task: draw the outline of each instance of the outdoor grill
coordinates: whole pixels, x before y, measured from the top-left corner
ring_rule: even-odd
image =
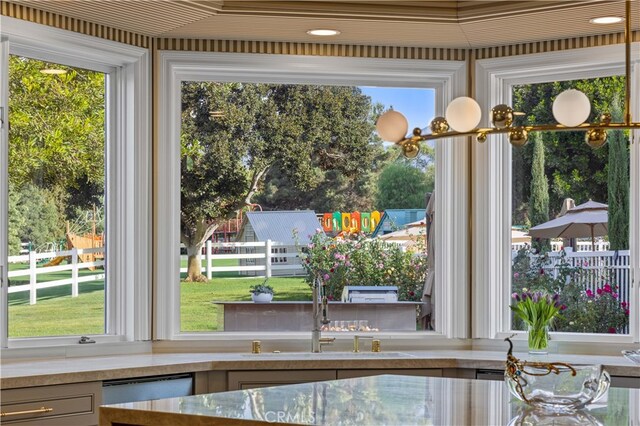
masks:
[[[398,301],[398,290],[397,286],[345,286],[342,293],[342,302],[361,303],[394,303]]]

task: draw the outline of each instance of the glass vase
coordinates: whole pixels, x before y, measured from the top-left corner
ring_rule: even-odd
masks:
[[[540,327],[536,327],[529,325],[528,328],[528,346],[530,354],[541,355],[548,353],[549,341],[549,328],[547,325]]]

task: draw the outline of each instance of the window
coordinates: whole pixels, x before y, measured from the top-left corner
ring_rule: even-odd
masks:
[[[107,80],[106,73],[41,61],[12,54],[9,59],[9,178],[8,216],[9,338],[72,335],[106,334],[105,313],[105,202],[105,127]]]
[[[640,221],[638,198],[640,183],[637,169],[640,159],[637,143],[629,143],[625,132],[609,132],[609,144],[596,152],[584,145],[582,133],[534,134],[525,149],[511,148],[505,138],[496,138],[473,148],[476,169],[474,210],[476,214],[474,256],[476,263],[474,274],[479,295],[474,306],[474,337],[494,338],[522,328],[517,321],[513,322],[508,306],[511,302],[511,293],[529,288],[563,292],[566,320],[558,321],[556,341],[586,340],[612,342],[638,341],[638,289],[630,284],[638,273],[638,228]],[[487,106],[505,103],[539,116],[536,121],[540,123],[550,120],[536,105],[549,104],[548,93],[575,86],[590,93],[594,113],[608,111],[616,114],[615,95],[622,89],[624,68],[623,45],[561,52],[478,61],[478,98]],[[593,201],[610,204],[609,215],[619,209],[609,198],[614,185],[629,192],[629,207],[621,220],[628,223],[628,230],[620,233],[622,241],[616,241],[601,228],[590,234],[573,239],[536,239],[542,232],[528,228],[545,223],[574,206]],[[629,177],[618,185],[606,179],[610,170],[609,155],[617,146],[628,159],[618,160],[616,165],[629,165]],[[637,116],[640,101],[636,95],[640,74],[636,65],[632,77],[632,109]],[[549,209],[531,208],[545,204]],[[606,321],[593,320],[606,315]],[[602,88],[606,88],[607,95],[600,95]],[[610,244],[618,250],[607,250]],[[530,241],[527,231],[534,237]]]
[[[278,257],[277,255],[278,253],[282,254],[286,254],[287,252],[287,248],[281,247],[283,248],[272,248],[271,251],[272,256],[271,256],[270,260],[272,264],[277,263],[286,263],[288,262],[287,257]]]
[[[172,207],[160,212],[159,226],[170,231],[162,234],[157,247],[176,247],[179,238],[185,237],[179,209],[189,198],[205,191],[185,191],[185,170],[199,180],[195,188],[214,183],[217,178],[230,189],[257,174],[235,173],[233,165],[246,166],[255,158],[243,155],[243,138],[257,138],[256,149],[267,150],[284,146],[307,153],[320,148],[327,150],[325,157],[331,161],[358,162],[357,158],[342,158],[338,143],[361,130],[345,127],[338,131],[343,140],[323,138],[323,133],[317,133],[315,144],[306,146],[314,138],[296,139],[298,129],[306,123],[292,113],[303,107],[293,105],[309,94],[327,102],[326,107],[354,97],[363,101],[369,97],[362,92],[385,86],[428,88],[434,93],[436,114],[442,111],[442,104],[462,87],[464,68],[460,62],[387,61],[267,55],[204,54],[161,52],[161,85],[160,112],[167,127],[161,133],[161,166],[169,172],[161,177],[160,186],[171,189],[160,194],[159,204]],[[215,293],[202,286],[194,286],[198,295],[191,301],[185,299],[185,285],[176,286],[176,251],[161,249],[157,275],[161,277],[159,297],[159,339],[197,339],[193,331],[210,331],[211,313],[201,320],[198,328],[183,327],[188,321],[184,307],[199,305],[204,313],[215,300]],[[459,249],[461,261],[451,276],[439,271],[440,263],[434,269],[448,278],[435,279],[441,295],[436,313],[437,332],[447,336],[464,336],[466,326],[452,306],[453,294],[460,295],[456,302],[466,303],[466,256],[464,244],[458,246],[465,234],[449,238],[445,230],[437,237],[442,246],[443,271],[452,266],[444,260]],[[303,255],[295,243],[260,237],[259,229],[251,220],[252,212],[247,212],[239,240],[255,246],[241,249],[237,268],[245,269],[241,273],[263,275],[269,264],[272,273],[294,267]],[[439,166],[435,177],[436,192],[442,191],[442,209],[457,208],[461,216],[444,214],[439,221],[446,227],[446,222],[465,224],[466,199],[466,170],[443,172],[439,181]],[[227,165],[218,168],[215,176],[204,177],[205,171],[194,167],[203,154],[202,143],[221,143],[208,132],[191,132],[200,125],[222,132],[222,136],[237,142],[230,147],[218,149],[215,161]],[[445,171],[457,161],[466,164],[466,145],[435,146],[436,163],[445,165]],[[266,112],[279,114],[279,119],[244,120],[246,112],[239,108],[244,104],[251,106],[248,112],[264,107]],[[289,287],[304,299],[312,298],[308,285],[303,282]],[[290,152],[284,150],[279,153],[288,162],[281,163],[293,171],[300,165]],[[274,141],[261,141],[258,129],[281,139],[280,145],[268,145]],[[305,231],[304,239],[313,234],[320,224],[312,211],[308,211],[312,223],[311,232]],[[322,113],[309,109],[305,120],[324,120]],[[453,187],[461,189],[454,198],[447,189]],[[201,261],[195,260],[195,271],[202,270]],[[458,280],[459,285],[443,285],[451,279]],[[301,178],[282,173],[281,179]],[[271,253],[271,262],[265,262],[265,253]],[[345,109],[341,114],[356,112],[355,104],[352,110]],[[256,100],[242,103],[242,96]],[[291,240],[290,234],[276,239]],[[195,248],[194,258],[202,252]],[[249,293],[245,294],[239,296],[248,300]],[[185,130],[192,135],[185,139]],[[275,185],[264,192],[279,188]],[[235,120],[238,126],[228,126]],[[292,187],[284,184],[279,189]]]
[[[2,347],[21,347],[77,343],[81,335],[93,336],[97,342],[144,339],[149,336],[148,273],[150,264],[148,219],[149,205],[148,124],[148,114],[146,50],[9,18],[3,17],[3,38],[0,62],[2,120],[0,158],[0,190],[8,196],[1,197],[0,218],[9,225],[0,228],[0,272],[2,276],[2,322],[9,325],[2,330]]]
[[[181,240],[188,250],[181,269],[181,331],[280,331],[308,330],[312,296],[310,286],[314,258],[322,255],[310,247],[321,236],[326,251],[338,245],[343,251],[331,251],[332,263],[321,272],[332,309],[332,330],[334,321],[368,322],[370,328],[388,331],[415,331],[417,309],[420,329],[433,323],[421,300],[427,272],[425,211],[427,194],[434,192],[434,147],[425,144],[422,155],[412,163],[403,159],[399,149],[384,145],[375,132],[375,118],[393,102],[407,113],[416,126],[422,117],[433,118],[435,90],[423,89],[262,83],[187,81],[182,83]],[[400,307],[342,305],[345,286],[395,286]],[[379,245],[363,241],[349,244],[357,231],[371,238],[377,229],[361,224],[376,209],[389,211],[382,221],[394,221],[396,233]],[[260,284],[265,277],[274,290],[274,302],[262,313],[263,306],[251,305],[251,286]],[[236,210],[247,205],[255,211],[246,211],[236,232],[224,239],[246,243],[208,243],[217,228],[230,229],[237,219]],[[321,225],[317,217],[334,214],[341,209],[340,227]],[[291,307],[297,305],[298,320],[291,321]],[[212,254],[223,248],[230,248],[236,253]],[[201,299],[208,296],[211,303],[203,305]],[[246,316],[252,308],[259,311]]]
[[[622,131],[613,131],[608,134],[607,145],[598,150],[585,145],[583,132],[563,132],[532,135],[530,144],[522,149],[512,150],[512,226],[514,238],[525,242],[526,247],[513,251],[512,274],[512,293],[521,295],[524,291],[557,294],[562,315],[554,322],[553,331],[592,333],[628,334],[629,326],[631,279],[629,241],[629,137]],[[624,77],[613,76],[599,78],[513,86],[514,109],[521,111],[535,104],[551,105],[553,97],[565,90],[575,88],[585,93],[592,100],[595,117],[606,111],[612,113],[614,121],[621,122],[623,117]],[[534,120],[545,125],[551,116],[541,111]],[[579,229],[586,215],[594,216],[591,223]],[[523,324],[514,317],[513,328],[522,330]]]

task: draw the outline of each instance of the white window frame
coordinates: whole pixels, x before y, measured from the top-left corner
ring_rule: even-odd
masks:
[[[149,223],[151,200],[149,53],[147,49],[140,48],[3,16],[1,49],[0,74],[3,86],[0,90],[0,103],[6,124],[8,113],[8,57],[10,53],[58,63],[90,69],[107,73],[105,163],[106,180],[105,184],[107,245],[105,256],[107,260],[106,275],[108,286],[105,290],[105,326],[108,334],[90,335],[97,343],[95,352],[104,351],[103,343],[110,344],[121,341],[146,340],[150,339],[150,324],[151,228]],[[56,345],[77,345],[79,336],[19,338],[8,339],[7,275],[7,244],[0,244],[0,262],[3,266],[2,301],[0,312],[2,316],[1,344],[4,353],[9,348],[33,348]],[[2,128],[0,151],[1,186],[0,191],[5,201],[7,196],[8,126]],[[0,241],[5,242],[8,223],[6,204],[0,210]]]
[[[466,94],[467,63],[463,61],[430,61],[274,55],[159,51],[157,56],[158,72],[158,169],[163,171],[157,177],[156,208],[157,213],[156,234],[157,257],[155,263],[154,340],[215,340],[220,346],[231,341],[252,338],[246,333],[180,333],[179,255],[180,164],[181,86],[182,81],[229,81],[340,85],[354,85],[433,88],[436,92],[436,115],[443,115],[445,105],[455,98]],[[436,143],[436,210],[440,211],[435,220],[437,253],[436,264],[436,333],[389,333],[379,332],[381,336],[409,341],[414,345],[427,336],[436,335],[447,338],[469,338],[468,313],[469,300],[468,289],[468,205],[469,143],[465,137],[459,140],[441,140]],[[310,333],[287,333],[285,339],[300,341],[309,338]],[[283,339],[282,333],[272,333],[274,338]],[[263,338],[268,338],[271,333],[262,333]]]
[[[474,195],[473,286],[477,291],[474,296],[472,317],[474,325],[473,338],[501,339],[509,335],[510,326],[511,262],[511,180],[511,147],[504,135],[490,136],[486,143],[473,145],[474,176],[473,191]],[[490,127],[488,113],[493,105],[512,103],[512,89],[514,85],[599,77],[617,75],[624,75],[624,45],[617,45],[476,61],[476,96],[485,113],[484,126]],[[639,131],[633,130],[630,157],[630,231],[631,275],[630,300],[639,301],[638,279],[640,271],[640,164]],[[630,318],[630,331],[628,335],[612,335],[581,333],[552,333],[555,342],[599,342],[615,344],[638,342],[640,330],[640,305],[636,303],[631,306]],[[631,105],[634,121],[640,120],[640,43],[634,43],[632,48]],[[525,333],[521,332],[517,338],[525,339]]]

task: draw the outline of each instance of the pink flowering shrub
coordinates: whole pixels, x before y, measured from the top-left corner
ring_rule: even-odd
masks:
[[[627,303],[620,301],[619,288],[613,281],[614,275],[608,271],[600,272],[596,269],[586,269],[589,265],[585,263],[577,266],[572,266],[563,251],[556,268],[556,273],[552,273],[551,264],[547,255],[533,256],[526,250],[521,250],[514,259],[512,267],[512,291],[518,293],[530,291],[543,291],[549,293],[557,293],[563,307],[561,316],[557,318],[553,327],[554,331],[589,333],[621,333],[629,326],[629,307]],[[597,284],[593,290],[589,288],[583,283],[595,281]],[[523,325],[514,319],[513,326],[515,330]]]
[[[557,322],[562,331],[592,333],[620,333],[628,325],[629,317],[629,310],[626,302],[620,302],[616,287],[607,282],[596,288],[595,292],[589,289],[585,290],[574,284],[567,285],[564,291],[569,307],[564,314],[564,318]]]
[[[353,234],[343,238],[329,238],[321,232],[316,232],[307,246],[302,248],[302,263],[307,273],[306,280],[310,285],[317,276],[325,282],[330,300],[340,300],[344,286],[398,286],[399,300],[406,301],[421,301],[423,285],[426,279],[427,266],[425,256],[414,252],[403,252],[399,246],[376,239],[369,239],[363,234]]]

